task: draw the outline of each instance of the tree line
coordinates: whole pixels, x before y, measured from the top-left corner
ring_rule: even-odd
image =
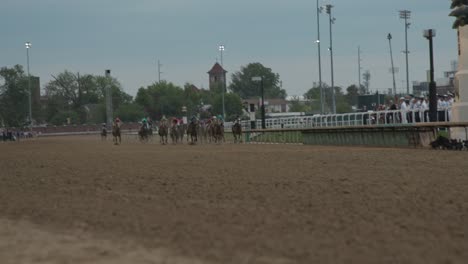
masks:
[[[106,121],[105,91],[108,85],[112,92],[112,103],[114,115],[125,122],[138,122],[143,116],[158,120],[163,116],[169,117],[196,116],[203,118],[222,114],[222,89],[205,90],[196,88],[193,84],[187,83],[182,87],[166,81],[157,82],[144,87],[140,87],[135,97],[126,93],[121,84],[116,78],[99,75],[74,73],[67,70],[52,76],[52,80],[44,86],[45,98],[40,105],[33,101],[33,119],[36,124],[45,124],[60,125],[68,123],[73,124],[91,124],[102,123]],[[247,106],[242,103],[244,99],[261,97],[260,84],[251,79],[256,76],[262,76],[265,97],[270,99],[277,98],[286,99],[287,93],[281,86],[280,75],[259,63],[250,63],[231,75],[231,81],[224,96],[226,115],[228,121],[242,116]],[[28,114],[29,107],[28,102],[28,78],[22,66],[17,65],[10,68],[4,67],[0,69],[0,126],[20,127],[29,125]],[[298,100],[291,100],[291,111],[312,113],[320,110],[320,90],[315,85],[303,95],[309,103],[305,103]],[[336,96],[338,112],[351,112],[351,106],[356,104],[357,96],[363,90],[355,86],[349,86],[345,95],[340,87],[334,87]],[[330,98],[331,88],[323,83],[326,98]]]

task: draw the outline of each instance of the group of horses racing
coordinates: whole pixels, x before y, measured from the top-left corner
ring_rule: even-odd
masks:
[[[195,119],[190,121],[188,124],[181,124],[175,120],[170,122],[163,120],[156,126],[146,123],[142,124],[138,132],[138,138],[142,143],[147,142],[154,136],[154,130],[156,130],[160,138],[160,144],[168,144],[168,138],[170,138],[172,144],[183,143],[186,134],[186,141],[190,144],[197,144],[198,142],[207,143],[221,143],[225,142],[224,131],[224,126],[223,122],[216,120],[212,120],[201,122]],[[115,122],[112,126],[113,143],[116,145],[121,144],[121,135],[120,122]],[[232,126],[232,131],[234,139],[234,143],[242,143],[242,127],[239,121]],[[105,137],[105,130],[102,131],[101,136]]]

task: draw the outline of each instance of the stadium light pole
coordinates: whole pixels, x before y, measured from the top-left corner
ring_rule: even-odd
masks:
[[[396,86],[395,75],[395,71],[393,59],[392,47],[391,43],[392,37],[391,33],[388,33],[387,38],[389,41],[390,54],[391,62],[391,68],[393,80],[393,91],[395,99],[396,99]]]
[[[320,38],[320,18],[319,16],[323,8],[319,6],[319,0],[317,0],[316,2],[316,6],[317,26],[317,40],[316,40],[318,51],[318,57],[319,77],[319,88],[320,92],[321,110],[321,114],[324,114],[324,96],[322,83],[321,60]]]
[[[265,116],[265,112],[264,95],[264,90],[263,77],[259,76],[254,76],[256,77],[252,77],[252,81],[260,81],[261,87],[261,113],[262,125],[262,129],[266,129]]]
[[[224,97],[226,86],[226,76],[224,71],[223,58],[223,53],[225,49],[225,46],[220,44],[218,48],[220,52],[220,59],[221,65],[223,69],[223,76],[222,93],[222,106],[223,120],[225,120],[225,95]]]
[[[411,24],[411,23],[408,22],[408,18],[409,20],[411,16],[411,11],[407,10],[401,10],[399,11],[400,19],[404,19],[405,23],[405,51],[404,51],[406,58],[406,78],[407,90],[407,94],[409,94],[410,93],[409,88],[409,72],[408,53],[409,55],[408,46],[408,41],[407,37],[408,33],[408,29]]]
[[[327,5],[326,6],[326,12],[329,16],[329,27],[330,41],[330,45],[329,49],[330,53],[331,69],[331,79],[332,99],[332,110],[333,114],[336,114],[336,102],[334,84],[334,74],[333,55],[333,51],[332,32],[332,23],[333,25],[336,19],[332,17],[331,10],[333,6],[334,5],[329,4]]]
[[[436,85],[434,81],[434,71],[433,50],[433,37],[435,37],[436,33],[434,29],[427,29],[429,30],[424,30],[423,34],[425,38],[429,40],[429,48],[430,68],[430,72],[429,93],[429,116],[430,122],[434,122],[437,121],[437,104],[436,89]]]
[[[29,50],[32,46],[33,45],[29,42],[26,42],[25,45],[26,49],[27,61],[27,65],[28,83],[28,91],[29,117],[29,126],[31,132],[32,130],[32,102],[31,79],[30,73],[29,58]]]

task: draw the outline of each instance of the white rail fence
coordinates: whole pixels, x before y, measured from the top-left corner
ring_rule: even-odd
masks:
[[[376,125],[392,125],[399,124],[403,125],[408,124],[425,123],[429,122],[429,110],[386,110],[384,111],[374,111],[336,114],[291,117],[271,118],[265,120],[267,129],[280,129],[326,127],[332,127]],[[451,108],[444,108],[437,111],[437,122],[449,122],[451,117]],[[251,126],[251,121],[240,121],[244,130],[250,130]],[[225,130],[228,131],[232,128],[233,122],[225,122]],[[261,120],[257,119],[255,124],[257,129],[261,129]]]

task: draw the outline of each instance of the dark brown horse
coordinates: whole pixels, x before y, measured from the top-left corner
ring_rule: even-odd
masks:
[[[198,122],[194,121],[191,121],[188,126],[187,129],[187,136],[190,136],[190,144],[195,144],[198,140]]]
[[[209,135],[214,142],[217,143],[221,143],[224,139],[224,128],[222,125],[222,124],[215,122],[211,122],[211,123],[209,126]]]
[[[163,145],[168,143],[168,128],[165,122],[163,122],[159,125],[158,129],[158,133],[160,137],[160,143],[163,144]]]
[[[120,123],[118,122],[114,122],[112,128],[113,141],[115,145],[117,145],[121,144],[121,136]]]
[[[101,139],[102,141],[106,141],[107,139],[107,129],[104,125],[101,130]]]
[[[232,127],[232,131],[234,138],[234,143],[238,143],[236,142],[242,143],[242,127],[240,123],[238,122],[236,122]]]

